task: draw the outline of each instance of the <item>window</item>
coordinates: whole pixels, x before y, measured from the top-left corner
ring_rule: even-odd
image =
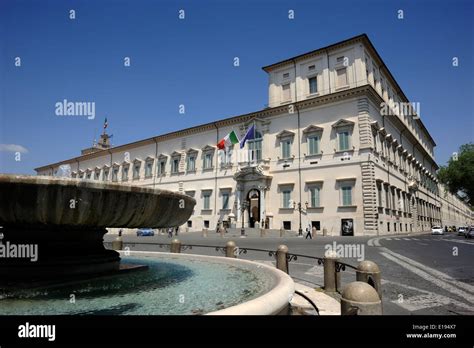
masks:
[[[166,162],[165,160],[162,160],[158,162],[157,173],[158,176],[164,175],[165,174],[165,170]]]
[[[187,166],[187,171],[194,171],[196,170],[195,161],[195,156],[193,155],[188,157]]]
[[[203,209],[208,210],[210,209],[210,198],[211,194],[210,192],[207,192],[203,193]]]
[[[282,85],[282,101],[285,102],[289,101],[291,100],[290,89],[290,85],[289,83],[287,84]]]
[[[345,206],[351,206],[352,204],[352,186],[348,185],[346,185],[341,187],[342,195],[342,205]]]
[[[210,224],[209,225],[209,220],[204,220],[204,228],[209,228]]]
[[[145,167],[145,177],[147,177],[147,178],[152,176],[152,174],[153,162],[151,161],[147,161]]]
[[[308,154],[311,155],[315,155],[320,153],[320,149],[319,151],[320,145],[320,137],[315,135],[311,136],[308,136],[307,141],[308,139]]]
[[[348,85],[346,68],[336,69],[337,77],[337,87],[343,87]]]
[[[349,135],[350,137],[349,131],[345,130],[347,131],[341,131],[337,133],[338,139],[338,146],[339,146],[338,150],[341,151],[345,151],[349,150]]]
[[[282,190],[282,207],[285,208],[292,208],[291,205],[291,190],[289,189],[286,189]]]
[[[91,174],[89,171],[86,175],[86,179],[91,179]]]
[[[137,163],[133,166],[133,180],[135,180],[139,179],[140,175],[141,162],[140,164],[139,162]]]
[[[387,222],[387,232],[390,232],[390,224],[391,223]]]
[[[192,228],[192,220],[188,220],[187,222],[187,226],[188,228]]]
[[[317,77],[315,76],[308,79],[309,87],[309,93],[312,94],[317,93]]]
[[[289,73],[284,73],[283,76],[284,80],[285,79],[289,78]]]
[[[311,202],[311,207],[315,208],[316,207],[320,207],[320,187],[312,187],[310,188]]]
[[[291,230],[291,221],[283,221],[283,229],[286,230]]]
[[[114,168],[112,174],[112,180],[113,182],[117,182],[118,180],[118,173],[119,169],[118,168]]]
[[[263,141],[262,135],[259,131],[255,130],[255,138],[256,139],[247,141],[249,148],[249,158],[251,162],[258,161],[262,160],[262,139]]]
[[[286,139],[281,141],[281,150],[282,158],[286,159],[291,157],[291,139]]]
[[[128,179],[128,175],[129,167],[127,166],[122,168],[122,181],[127,181]]]
[[[315,70],[315,65],[311,65],[308,67],[308,71],[312,71]]]
[[[222,209],[224,210],[229,209],[229,193],[227,192],[223,192],[222,195]]]
[[[207,153],[204,155],[204,159],[203,168],[206,169],[211,169],[212,167],[212,155],[211,153]]]
[[[99,180],[100,174],[100,170],[98,170],[94,172],[94,180]]]
[[[109,170],[108,169],[104,169],[102,176],[102,180],[105,181],[109,180],[108,179],[109,174]]]
[[[174,174],[178,173],[179,169],[179,158],[173,158],[171,171],[172,171],[173,175]]]
[[[382,188],[380,183],[377,183],[378,197],[378,206],[381,207],[383,206],[382,201]]]

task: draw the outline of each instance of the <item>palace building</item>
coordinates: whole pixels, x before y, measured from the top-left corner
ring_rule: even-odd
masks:
[[[268,76],[268,106],[262,110],[193,127],[114,147],[110,146],[109,137],[104,131],[97,145],[82,151],[81,156],[36,168],[38,175],[56,175],[61,165],[69,165],[74,178],[141,185],[183,192],[195,198],[197,203],[193,214],[185,226],[188,230],[215,229],[219,222],[240,228],[243,219],[245,227],[263,226],[274,229],[304,230],[309,224],[330,235],[378,235],[429,230],[432,225],[460,226],[472,223],[470,208],[454,195],[446,193],[436,177],[437,165],[434,156],[435,143],[416,111],[416,107],[406,107],[410,102],[365,34],[263,67]],[[234,138],[242,139],[253,126],[252,133],[242,150]],[[221,149],[216,146],[225,138],[228,146]]]

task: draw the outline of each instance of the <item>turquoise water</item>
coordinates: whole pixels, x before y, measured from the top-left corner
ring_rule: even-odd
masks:
[[[122,263],[147,265],[150,269],[100,279],[85,281],[79,284],[69,285],[61,288],[23,291],[13,297],[0,299],[0,315],[56,315],[60,314],[77,315],[178,315],[201,314],[229,307],[254,298],[268,291],[273,285],[273,279],[260,269],[248,269],[215,262],[179,259],[165,260],[149,257],[122,257]]]

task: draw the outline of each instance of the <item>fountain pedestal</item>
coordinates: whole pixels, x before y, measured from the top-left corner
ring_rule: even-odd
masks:
[[[104,228],[76,228],[67,226],[44,228],[10,226],[5,226],[2,230],[4,237],[0,246],[0,283],[27,279],[31,280],[42,279],[53,279],[57,277],[72,277],[82,275],[90,275],[118,271],[120,263],[120,255],[115,251],[105,249],[103,245],[103,235],[108,231]]]

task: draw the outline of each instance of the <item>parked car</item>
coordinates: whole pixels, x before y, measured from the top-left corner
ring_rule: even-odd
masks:
[[[442,235],[444,234],[443,228],[440,226],[433,226],[432,229],[432,233],[433,235],[437,234]]]
[[[466,237],[464,238],[470,238],[468,239],[474,238],[474,228],[470,227],[472,228],[468,229],[470,230],[466,232],[464,236]]]
[[[150,228],[141,228],[137,230],[137,236],[154,236],[154,230]]]
[[[465,234],[468,230],[468,228],[466,227],[459,227],[458,230],[458,236],[464,236]]]

